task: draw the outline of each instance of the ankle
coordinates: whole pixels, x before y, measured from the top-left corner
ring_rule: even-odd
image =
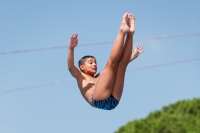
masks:
[[[127,35],[127,37],[133,37],[134,33],[135,32],[128,32]]]
[[[120,28],[118,33],[125,36],[128,32],[129,34],[129,31],[126,31],[122,28]]]

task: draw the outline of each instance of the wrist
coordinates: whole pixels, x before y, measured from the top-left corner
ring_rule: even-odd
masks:
[[[133,58],[137,58],[139,56],[137,54],[133,54],[132,57]]]
[[[70,47],[70,45],[68,49],[70,50],[74,50],[74,47]]]

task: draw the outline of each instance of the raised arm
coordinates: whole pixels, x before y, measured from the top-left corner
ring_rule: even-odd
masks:
[[[144,52],[143,48],[141,44],[137,44],[134,50],[134,52],[131,56],[131,58],[129,62],[129,63],[135,59],[142,53]]]
[[[68,68],[72,76],[78,80],[78,79],[82,78],[82,74],[81,73],[78,69],[74,64],[74,48],[77,46],[78,42],[78,35],[79,34],[75,33],[70,37],[69,43],[68,56],[67,62],[68,66]]]

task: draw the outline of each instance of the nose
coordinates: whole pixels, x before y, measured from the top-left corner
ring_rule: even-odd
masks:
[[[93,66],[97,66],[96,63],[93,63]]]

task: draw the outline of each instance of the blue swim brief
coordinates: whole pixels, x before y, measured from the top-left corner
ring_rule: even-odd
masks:
[[[111,96],[103,100],[95,100],[92,95],[92,102],[95,107],[101,109],[107,110],[111,110],[115,108],[119,103],[119,101],[118,100],[114,98],[115,97],[111,95]]]

